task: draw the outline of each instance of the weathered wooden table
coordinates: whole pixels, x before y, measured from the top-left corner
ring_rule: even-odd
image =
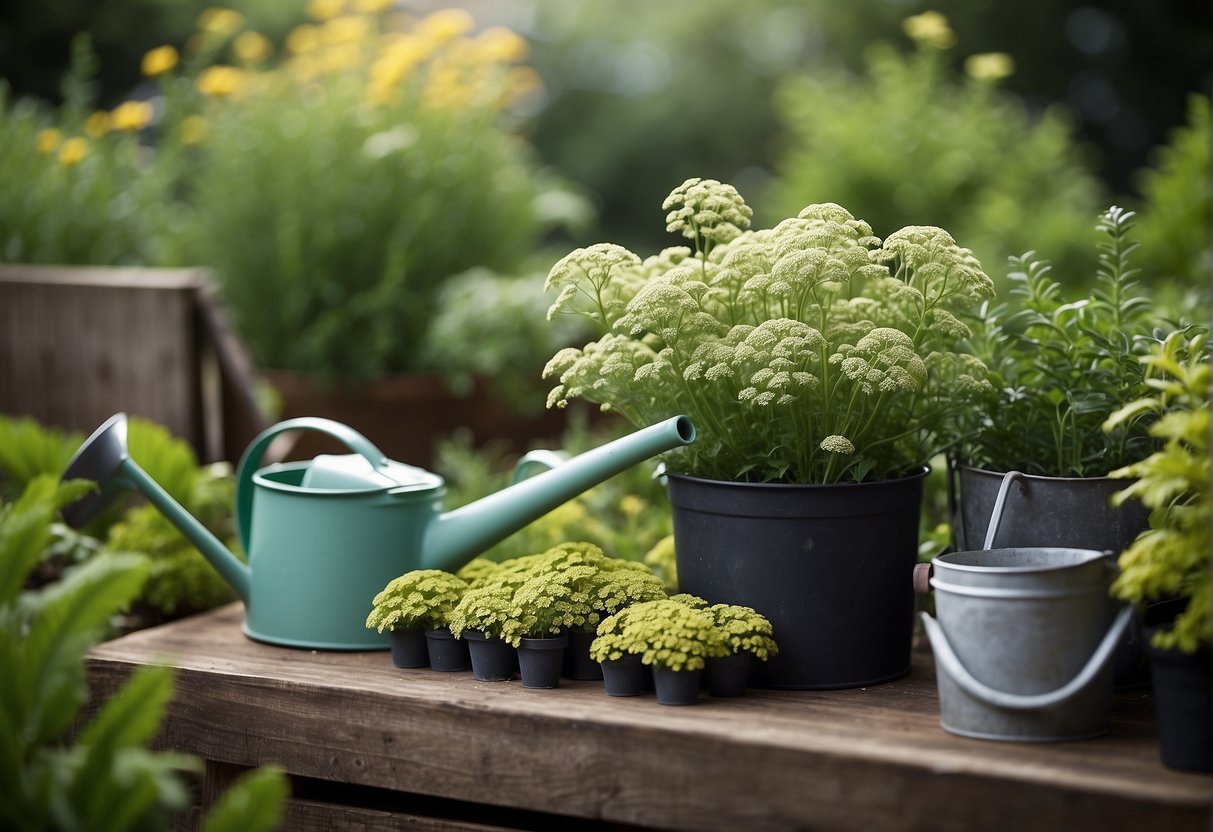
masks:
[[[294,797],[288,812],[288,829],[627,829],[633,826],[701,830],[832,829],[1067,829],[1208,830],[1213,816],[1213,778],[1167,771],[1158,762],[1150,696],[1143,692],[1117,694],[1111,734],[1101,739],[1049,745],[994,743],[953,737],[939,728],[937,699],[929,654],[916,654],[914,672],[904,680],[867,689],[831,692],[752,691],[738,700],[704,699],[695,707],[660,707],[652,698],[612,699],[595,683],[565,682],[556,690],[525,690],[520,683],[480,683],[470,675],[394,669],[385,653],[317,653],[258,644],[240,634],[242,608],[237,606],[130,635],[94,648],[87,663],[95,697],[108,696],[137,666],[165,662],[176,669],[176,693],[159,743],[207,760],[207,793],[244,768],[277,761],[292,775]]]

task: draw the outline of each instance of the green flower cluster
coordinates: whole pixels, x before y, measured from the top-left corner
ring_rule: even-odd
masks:
[[[602,244],[571,252],[552,268],[545,286],[560,291],[548,315],[571,314],[591,320],[604,334],[595,342],[557,352],[543,374],[560,382],[549,394],[548,407],[562,407],[578,396],[619,412],[636,425],[648,425],[681,412],[690,416],[701,431],[698,442],[669,456],[676,471],[715,479],[792,482],[860,481],[900,476],[942,450],[957,411],[987,384],[982,363],[955,350],[970,333],[957,314],[993,296],[993,284],[976,259],[941,228],[905,227],[881,242],[867,225],[836,204],[812,205],[771,229],[748,230],[750,212],[732,186],[693,178],[677,188],[667,201],[669,228],[693,239],[696,248],[673,247],[645,260],[618,245]]]
[[[712,616],[717,627],[723,632],[726,642],[734,653],[749,652],[759,659],[765,661],[771,656],[778,654],[778,647],[773,637],[773,628],[770,621],[750,607],[724,604],[717,604],[706,609]]]
[[[608,557],[598,546],[583,542],[565,542],[543,552],[504,561],[493,569],[478,566],[470,589],[449,616],[452,631],[457,637],[466,629],[479,630],[517,646],[521,638],[537,638],[557,635],[569,629],[593,631],[604,616],[617,612],[630,604],[665,597],[664,584],[641,563]]]
[[[616,660],[627,654],[641,655],[643,664],[679,670],[703,669],[706,660],[745,651],[764,661],[779,652],[769,620],[749,607],[721,604],[710,606],[702,598],[684,593],[666,599],[636,604],[606,619],[599,625],[597,637],[591,645],[590,654],[595,661]]]
[[[607,618],[599,625],[598,634],[590,648],[590,657],[596,661],[620,659],[626,654],[639,654],[643,664],[666,668],[676,671],[703,669],[708,658],[723,657],[731,652],[723,631],[716,626],[713,616],[706,609],[696,609],[671,598],[637,604]]]
[[[447,625],[449,616],[468,588],[467,583],[456,575],[437,569],[412,570],[392,580],[373,600],[373,608],[366,621],[366,626],[380,631],[421,627],[435,628]]]

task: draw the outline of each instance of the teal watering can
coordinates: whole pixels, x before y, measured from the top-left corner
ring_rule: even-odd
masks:
[[[363,626],[374,595],[399,574],[416,569],[433,568],[453,571],[500,540],[600,482],[656,454],[694,441],[696,432],[690,420],[682,415],[646,428],[566,461],[549,451],[532,452],[519,461],[514,485],[454,511],[443,511],[444,481],[437,474],[389,460],[364,436],[339,422],[309,417],[287,420],[260,433],[245,452],[236,471],[236,525],[248,564],[239,559],[149,477],[128,454],[126,415],[111,416],[78,450],[63,477],[95,480],[99,489],[63,509],[64,520],[78,529],[124,490],[137,489],[193,543],[241,598],[247,611],[243,631],[253,639],[280,645],[325,650],[387,649],[387,638]],[[302,429],[328,434],[356,452],[352,455],[319,456],[311,461],[280,463],[257,469],[270,442],[282,432]],[[526,479],[523,475],[534,464],[551,469]]]

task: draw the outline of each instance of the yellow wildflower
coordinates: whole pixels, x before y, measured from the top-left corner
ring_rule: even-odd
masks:
[[[645,502],[640,498],[634,495],[629,494],[621,498],[619,507],[622,513],[629,518],[634,518],[639,516],[645,510]]]
[[[88,143],[86,139],[77,136],[71,138],[64,142],[60,149],[58,158],[61,164],[68,167],[74,166],[81,162],[88,154]]]
[[[172,45],[163,45],[146,52],[142,59],[141,68],[143,75],[150,77],[157,77],[170,71],[178,64],[179,58],[177,50]]]
[[[449,8],[434,12],[419,21],[414,30],[419,36],[431,39],[440,43],[444,43],[470,31],[474,25],[474,20],[468,12],[462,9],[454,8]]]
[[[543,83],[539,73],[530,66],[521,66],[510,69],[506,81],[509,97],[513,100],[524,98],[542,89]]]
[[[317,49],[321,41],[319,28],[312,25],[301,25],[290,32],[286,39],[286,46],[288,51],[295,55],[301,55],[309,53]]]
[[[969,56],[965,63],[965,70],[968,75],[978,81],[996,81],[1009,76],[1014,73],[1015,67],[1013,58],[1005,53],[997,52],[995,53],[982,53]]]
[[[86,134],[90,137],[95,139],[99,138],[109,132],[112,121],[110,114],[104,111],[95,111],[88,116],[85,122],[84,129]]]
[[[214,7],[203,10],[198,19],[198,26],[202,31],[223,36],[230,35],[236,31],[243,25],[244,19],[240,13],[231,9],[219,7]]]
[[[357,44],[348,43],[331,46],[324,51],[321,56],[325,70],[331,73],[336,73],[351,69],[359,65],[363,53]]]
[[[503,27],[491,27],[480,34],[475,41],[477,52],[482,59],[492,62],[513,63],[520,61],[526,58],[530,48],[526,40],[514,32]]]
[[[322,34],[325,42],[330,45],[336,45],[361,42],[365,37],[369,27],[367,18],[357,16],[347,15],[330,19],[323,27]]]
[[[111,116],[111,125],[114,130],[133,132],[144,128],[151,122],[153,114],[153,108],[151,103],[147,101],[126,101],[113,110]]]
[[[197,87],[203,94],[216,97],[223,97],[231,95],[237,91],[243,82],[244,74],[238,68],[226,65],[216,65],[204,69],[200,74],[197,81]]]
[[[242,64],[257,64],[266,60],[272,54],[272,46],[269,40],[262,34],[252,31],[246,31],[237,36],[232,45],[234,55]]]
[[[46,155],[52,153],[61,145],[63,139],[60,130],[53,128],[48,128],[39,132],[36,139],[36,148],[39,154]]]
[[[381,13],[391,8],[394,4],[394,0],[354,0],[353,5],[354,10],[359,13],[372,15]]]
[[[934,11],[928,11],[906,18],[903,22],[903,29],[908,36],[915,41],[937,49],[948,49],[956,43],[956,37],[946,17],[941,13]]]
[[[321,21],[326,21],[338,16],[342,11],[344,7],[344,0],[311,0],[307,8],[307,13],[311,18]]]
[[[209,132],[209,127],[205,119],[201,115],[193,114],[183,119],[181,123],[181,140],[184,145],[197,145],[205,139]]]

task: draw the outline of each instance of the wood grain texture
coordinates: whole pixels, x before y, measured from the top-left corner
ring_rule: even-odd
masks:
[[[176,693],[161,739],[163,745],[238,766],[278,761],[293,775],[664,829],[736,830],[929,828],[942,830],[1095,828],[1208,829],[1213,801],[1210,778],[1167,771],[1158,762],[1148,694],[1118,694],[1109,736],[1081,742],[1039,745],[982,742],[950,736],[938,725],[938,705],[929,658],[920,654],[908,679],[867,689],[823,692],[753,691],[736,700],[705,699],[690,709],[659,706],[652,698],[611,699],[597,683],[564,682],[556,691],[526,690],[518,683],[477,683],[470,675],[394,669],[385,653],[316,653],[257,644],[240,634],[241,607],[237,605],[97,646],[88,662],[94,694],[104,698],[138,665],[161,661],[177,669]]]

